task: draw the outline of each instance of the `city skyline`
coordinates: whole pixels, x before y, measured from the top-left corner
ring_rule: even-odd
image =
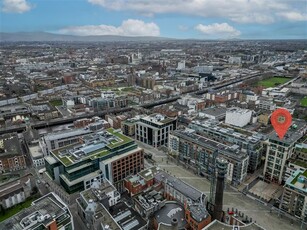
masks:
[[[148,36],[191,39],[305,39],[307,34],[306,23],[307,18],[306,9],[306,2],[301,0],[292,1],[288,0],[280,1],[276,0],[268,2],[261,0],[233,0],[229,1],[223,0],[216,1],[200,0],[186,1],[180,0],[174,5],[173,1],[167,0],[163,1],[159,0],[149,2],[144,0],[131,1],[107,0],[79,0],[75,1],[69,0],[62,1],[14,0],[3,0],[1,4],[1,32],[28,32],[41,31],[59,34],[84,36],[89,35]]]

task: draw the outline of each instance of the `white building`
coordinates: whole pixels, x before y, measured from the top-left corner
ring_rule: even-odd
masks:
[[[227,110],[226,113],[225,123],[236,126],[241,127],[243,127],[250,123],[252,115],[252,111],[247,109],[243,109],[236,107],[234,107]]]
[[[115,93],[112,91],[105,91],[101,92],[101,98],[106,99],[114,99],[115,97]]]
[[[38,144],[34,145],[30,145],[29,147],[29,151],[33,164],[33,166],[37,168],[42,167],[45,165],[44,156],[43,152],[42,151],[42,150]]]

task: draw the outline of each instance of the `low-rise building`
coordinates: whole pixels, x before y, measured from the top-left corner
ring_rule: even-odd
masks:
[[[17,204],[25,201],[31,194],[32,190],[34,186],[34,179],[32,174],[28,174],[24,176],[17,179],[1,185],[0,188],[0,202],[3,208],[7,209]]]
[[[65,203],[56,195],[52,193],[50,193],[32,202],[31,206],[27,208],[22,210],[16,214],[11,217],[0,223],[0,229],[28,230],[33,229],[48,229],[52,230],[59,229],[73,230],[74,228],[71,212]]]
[[[1,136],[0,137],[0,172],[16,171],[17,170],[25,169],[27,165],[26,164],[25,156],[22,151],[20,142],[16,133],[13,133],[9,134],[5,134]]]
[[[225,123],[228,124],[240,127],[244,127],[245,126],[249,123],[251,122],[252,115],[252,111],[247,109],[243,109],[236,107],[232,107],[234,108],[229,108],[226,112],[226,114]]]

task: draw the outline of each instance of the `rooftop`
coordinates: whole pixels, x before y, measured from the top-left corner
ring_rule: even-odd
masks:
[[[63,226],[69,223],[71,218],[69,212],[67,212],[67,207],[54,193],[50,193],[38,199],[39,200],[34,201],[30,207],[23,210],[18,213],[10,218],[0,223],[0,229],[20,230],[35,229],[42,225],[43,228],[47,228],[53,222],[55,218],[62,216],[64,217],[56,224],[59,226]]]
[[[172,132],[174,134],[179,137],[197,144],[207,149],[210,149],[214,151],[216,150],[220,153],[227,157],[227,159],[229,158],[237,160],[241,160],[247,158],[248,156],[247,154],[239,150],[239,146],[237,145],[227,145],[202,136],[197,134],[196,135],[194,130],[190,131],[184,130],[177,130]]]
[[[110,209],[110,213],[116,222],[120,225],[123,230],[138,230],[144,227],[147,223],[136,211],[129,207],[128,207],[126,203],[121,201],[115,205],[111,208]]]
[[[171,226],[172,220],[175,219],[178,221],[178,229],[184,229],[184,228],[187,224],[185,217],[184,207],[182,206],[178,203],[173,201],[168,201],[170,202],[166,202],[164,207],[156,212],[155,213],[155,219],[156,219],[158,223],[164,224],[170,226]]]
[[[299,139],[303,137],[306,132],[307,127],[307,123],[305,121],[301,120],[292,120],[292,124],[290,128],[288,129],[286,134],[282,140],[280,139],[279,138],[277,134],[274,129],[268,136],[270,142],[274,142],[283,143],[288,145],[292,145],[296,143]]]
[[[66,166],[79,162],[86,159],[94,159],[103,157],[110,154],[115,151],[120,147],[126,144],[130,143],[134,143],[133,139],[130,138],[120,133],[112,128],[106,130],[95,133],[90,134],[80,137],[80,142],[57,149],[52,151],[53,155]]]
[[[286,186],[291,188],[294,189],[295,189],[304,193],[307,193],[307,170],[303,171],[299,169],[298,169],[291,175],[289,177],[286,182]]]
[[[84,128],[79,128],[81,129],[74,129],[64,130],[56,132],[54,132],[47,134],[44,136],[45,140],[49,140],[50,141],[54,140],[63,139],[71,137],[79,136],[88,134],[92,132],[88,129]]]
[[[205,196],[203,193],[190,185],[179,179],[174,177],[163,171],[159,171],[155,176],[155,180],[160,181],[166,181],[167,184],[175,189],[188,198],[192,200],[190,201],[196,202],[200,202]]]
[[[158,125],[162,125],[166,124],[175,120],[176,119],[169,118],[161,114],[152,114],[146,117],[141,118],[141,121],[145,121],[154,123]]]

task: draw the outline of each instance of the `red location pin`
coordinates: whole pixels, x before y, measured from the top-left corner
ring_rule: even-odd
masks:
[[[291,125],[292,121],[292,117],[288,110],[283,108],[281,108],[274,111],[271,116],[271,122],[280,139],[282,140],[288,129]]]

